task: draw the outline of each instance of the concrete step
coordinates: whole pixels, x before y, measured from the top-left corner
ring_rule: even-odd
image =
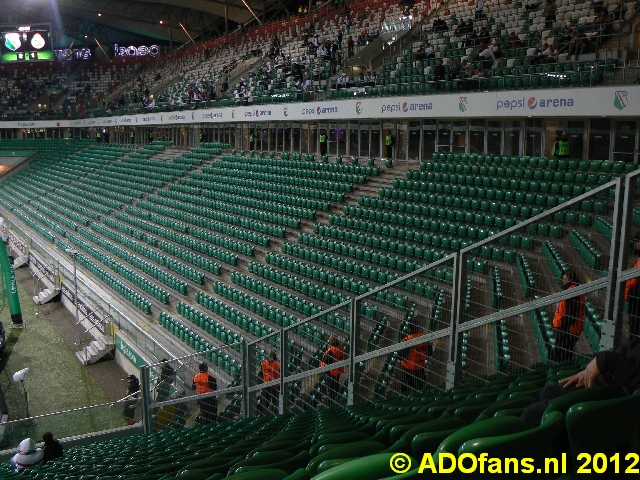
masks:
[[[46,303],[56,296],[57,296],[60,290],[58,288],[52,289],[46,288],[37,295],[32,297],[35,303],[40,305]]]

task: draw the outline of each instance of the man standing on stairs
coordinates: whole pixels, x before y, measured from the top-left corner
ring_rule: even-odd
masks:
[[[215,378],[208,373],[208,364],[203,362],[199,366],[199,372],[194,377],[192,387],[198,395],[209,393],[217,390],[217,382]],[[200,408],[202,423],[205,424],[216,422],[217,418],[217,401],[216,397],[212,396],[198,401]]]
[[[402,374],[401,378],[402,384],[402,389],[420,390],[426,381],[426,358],[432,355],[433,351],[432,346],[428,341],[405,349],[401,351],[401,358]],[[423,334],[418,332],[416,325],[409,325],[408,334],[402,339],[401,343],[407,341],[423,336]]]
[[[251,131],[249,135],[249,150],[255,150],[255,135],[253,131]]]
[[[583,330],[583,323],[585,315],[586,305],[586,300],[584,294],[560,301],[556,310],[553,320],[553,326],[556,330],[556,344],[551,353],[551,360],[556,362],[571,361],[573,356],[575,344]],[[578,284],[576,273],[572,271],[566,271],[562,278],[562,289],[569,290],[576,287]]]
[[[640,337],[640,278],[636,277],[626,281],[624,300],[628,303],[629,325],[629,339],[630,341],[636,338]],[[640,230],[636,230],[633,234],[634,243],[633,246],[633,252],[638,258],[632,268],[640,267]]]
[[[322,366],[330,365],[344,360],[344,347],[338,340],[336,336],[332,335],[329,339],[329,347],[325,352],[322,358],[321,365]],[[336,401],[336,398],[339,394],[341,385],[340,381],[340,377],[345,370],[345,367],[339,367],[329,371],[326,378],[326,385],[328,390],[327,394],[330,400],[327,404],[330,406]]]

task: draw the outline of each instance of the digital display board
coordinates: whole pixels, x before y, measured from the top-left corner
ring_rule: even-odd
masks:
[[[52,41],[50,24],[40,24],[36,25],[12,26],[0,26],[0,52],[2,62],[21,62],[44,61],[50,61],[54,60],[54,54]]]

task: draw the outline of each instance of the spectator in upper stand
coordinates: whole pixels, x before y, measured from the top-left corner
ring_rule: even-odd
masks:
[[[434,69],[433,73],[434,77],[433,79],[435,83],[434,87],[437,91],[439,88],[439,82],[443,80],[445,80],[446,74],[446,70],[443,64],[443,60],[439,58],[438,63],[438,64]]]
[[[360,46],[364,46],[367,44],[368,38],[368,33],[366,29],[366,27],[361,33],[359,37],[358,38],[358,45]]]
[[[43,449],[36,448],[34,441],[30,438],[27,438],[19,443],[19,452],[13,456],[9,462],[12,467],[16,472],[26,468],[30,468],[42,464],[44,455]]]
[[[464,20],[461,20],[456,28],[454,32],[454,36],[461,37],[467,33],[466,30],[467,26]]]
[[[557,6],[555,0],[547,0],[544,6],[545,26],[548,28],[553,28],[553,23],[555,22],[556,18]]]
[[[493,53],[494,58],[497,59],[501,59],[503,56],[503,52],[499,43],[497,39],[496,39],[490,47]]]
[[[468,62],[466,58],[463,58],[461,62],[460,67],[461,65],[460,78],[464,79],[466,78],[470,78],[473,73],[471,66]]]
[[[424,49],[425,59],[430,59],[435,58],[436,55],[434,49],[428,41]]]
[[[443,32],[448,31],[448,26],[445,20],[440,18],[433,21],[433,30],[435,33],[439,33]]]
[[[478,34],[478,38],[480,42],[483,42],[488,45],[490,44],[490,35],[488,31],[487,31],[485,27],[481,27],[481,28]]]
[[[611,20],[614,21],[618,21],[623,20],[628,10],[626,4],[624,0],[618,0],[615,7],[611,12]]]
[[[539,7],[543,0],[533,0],[530,4],[525,6],[525,10],[528,11],[533,11],[538,10]]]
[[[472,18],[468,18],[466,23],[467,27],[466,28],[466,32],[464,33],[468,34],[471,33],[474,29],[474,25],[473,20]]]
[[[558,52],[565,51],[568,47],[571,41],[572,37],[573,28],[570,22],[566,22],[560,32],[560,37],[558,41]]]
[[[551,49],[549,45],[545,42],[542,46],[540,50],[538,50],[535,56],[531,57],[530,62],[531,65],[534,65],[543,63],[547,63],[549,56],[551,53]]]
[[[608,36],[611,30],[611,26],[608,13],[605,8],[599,12],[598,16],[594,22],[594,26],[596,31],[599,45],[603,45],[602,44],[606,36]]]
[[[245,97],[244,95],[246,105],[252,105],[253,103],[253,97],[252,93],[250,89],[246,89],[245,92]]]
[[[346,32],[348,36],[350,34],[350,30],[352,23],[352,22],[349,16],[347,15],[344,21],[344,24],[346,28]]]
[[[63,448],[61,444],[58,440],[54,440],[52,432],[48,431],[42,434],[42,438],[44,442],[43,455],[43,464],[46,464],[48,461],[63,457]]]
[[[325,46],[324,45],[320,45],[317,49],[316,54],[320,59],[324,61],[324,60],[328,59],[328,53]]]
[[[590,40],[583,31],[578,31],[580,32],[573,31],[571,35],[571,39],[569,43],[569,49],[568,47],[569,57],[575,55],[577,61],[578,56],[586,52],[590,47]]]
[[[509,47],[510,49],[514,49],[523,48],[524,46],[523,42],[521,40],[518,35],[514,32],[513,31],[510,35],[509,42]]]
[[[347,44],[348,58],[352,58],[354,55],[355,42],[354,41],[351,35],[350,37],[349,35]]]
[[[453,59],[451,64],[449,67],[449,78],[453,80],[454,79],[460,79],[460,76],[462,69],[461,65],[454,59]]]
[[[483,17],[484,0],[476,0],[475,7],[475,19],[480,21]]]
[[[475,30],[472,30],[469,34],[465,42],[464,43],[465,48],[471,48],[475,47],[478,43],[478,38],[477,34]]]
[[[480,80],[481,78],[485,78],[484,72],[479,68],[477,68],[475,72],[471,75],[469,82],[469,87],[472,89],[479,89],[480,85]]]
[[[426,59],[425,50],[424,46],[422,45],[421,44],[415,54],[414,59],[417,61],[421,61]]]
[[[483,66],[483,69],[490,69],[493,65],[495,59],[493,51],[485,42],[481,42],[479,47],[478,60],[482,62]]]
[[[378,74],[374,71],[373,71],[370,77],[370,79],[373,85],[378,85],[379,83],[379,78]]]

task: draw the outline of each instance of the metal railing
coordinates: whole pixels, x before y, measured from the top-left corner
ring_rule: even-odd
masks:
[[[403,396],[418,390],[444,390],[462,382],[530,369],[570,360],[565,372],[575,371],[598,351],[614,348],[633,333],[640,312],[640,292],[628,291],[629,315],[624,314],[623,298],[628,280],[640,277],[640,267],[629,269],[632,215],[640,225],[640,213],[633,210],[640,170],[598,186],[596,181],[586,192],[568,201],[553,193],[540,193],[514,200],[483,204],[487,189],[473,194],[478,202],[473,222],[466,226],[480,242],[463,244],[461,249],[399,278],[380,268],[376,271],[385,284],[252,342],[243,341],[242,384],[209,395],[235,402],[233,416],[227,414],[226,419],[261,416],[370,402],[392,396]],[[584,326],[575,335],[563,336],[554,316],[559,302],[579,302],[584,310],[584,318],[570,318],[567,330],[577,323]],[[494,209],[511,212],[513,224],[499,233],[483,228],[489,217],[495,223]],[[192,395],[160,404],[143,404],[147,412],[163,405],[180,405],[189,412],[198,412]],[[316,354],[301,353],[299,342],[291,342],[292,335],[305,336],[317,349]],[[573,288],[562,289],[562,276],[575,271],[578,280]],[[433,227],[441,229],[453,208],[449,208]],[[331,345],[342,346],[344,354],[334,355],[328,351]],[[351,276],[362,274],[361,266],[354,262]],[[411,369],[411,361],[423,362],[424,368]],[[573,185],[574,192],[585,191],[584,185]],[[526,221],[517,218],[542,211]],[[448,246],[456,238],[442,236]],[[220,416],[228,409],[218,402]],[[422,352],[422,359],[411,356],[413,351]],[[201,353],[187,360],[195,364]],[[158,371],[158,365],[142,369]],[[340,282],[352,281],[346,275]]]
[[[125,333],[130,341],[142,351],[157,359],[174,356],[165,347],[136,324],[137,323],[116,307],[112,302],[105,298],[83,279],[81,275],[78,275],[78,296],[94,307],[94,311],[101,311],[103,319],[106,319],[117,329]],[[28,238],[28,248],[34,252],[49,265],[53,266],[53,270],[58,276],[53,280],[57,285],[62,286],[66,284],[71,291],[74,283],[73,266],[72,261],[59,257],[56,251],[49,246],[41,244],[33,233],[27,233],[31,230],[20,221],[5,215],[5,228],[19,233],[22,238]],[[103,325],[103,334],[110,335],[115,334],[115,329],[112,330],[108,324]]]

